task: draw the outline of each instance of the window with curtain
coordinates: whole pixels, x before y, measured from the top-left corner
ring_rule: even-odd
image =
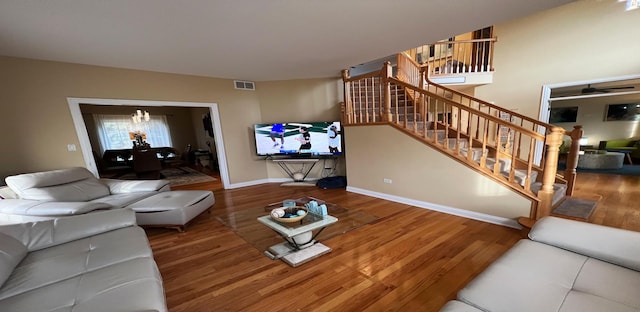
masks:
[[[144,121],[134,124],[130,115],[116,115],[94,114],[94,119],[96,123],[98,136],[100,141],[101,152],[111,149],[123,149],[132,148],[132,141],[129,136],[129,132],[139,131],[146,134],[146,141],[153,147],[172,147],[172,142],[166,116],[162,115],[151,115],[150,121]]]

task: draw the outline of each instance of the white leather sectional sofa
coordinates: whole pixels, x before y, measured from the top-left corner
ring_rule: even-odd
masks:
[[[99,312],[136,311],[167,311],[161,277],[153,257],[145,232],[137,226],[134,211],[126,209],[107,210],[60,219],[0,226],[0,312],[50,311]]]
[[[88,213],[100,210],[128,207],[136,211],[139,225],[148,225],[176,227],[180,230],[193,218],[211,207],[215,203],[212,191],[170,191],[169,180],[131,180],[97,179],[87,168],[75,167],[56,170],[23,174],[7,177],[5,180],[8,186],[0,191],[0,196],[6,199],[0,201],[0,224],[6,224],[36,221]]]
[[[545,217],[537,222],[529,234],[529,239],[523,239],[496,261],[458,293],[457,300],[448,302],[440,311],[444,312],[512,311],[527,312],[597,312],[636,312],[640,311],[640,232],[629,231],[581,222],[551,217]]]

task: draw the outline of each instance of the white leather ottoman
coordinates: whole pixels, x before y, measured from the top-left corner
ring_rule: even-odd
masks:
[[[188,190],[183,191],[168,191],[157,194],[127,206],[136,212],[137,224],[143,226],[168,227],[175,228],[182,233],[187,223],[204,211],[209,209],[215,202],[212,191]]]

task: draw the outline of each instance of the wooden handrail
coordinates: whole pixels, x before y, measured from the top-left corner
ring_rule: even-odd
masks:
[[[377,77],[381,77],[382,76],[382,72],[380,69],[379,71],[375,71],[373,72],[367,73],[360,75],[351,77],[347,74],[347,78],[344,78],[343,76],[343,81],[346,82],[351,82],[364,79],[367,78]],[[348,71],[346,71],[347,72],[348,74]]]
[[[345,125],[386,123],[398,128],[428,144],[438,148],[460,161],[476,168],[480,172],[505,184],[531,199],[531,218],[535,219],[550,214],[553,196],[554,183],[566,180],[568,187],[566,194],[571,195],[575,178],[575,164],[577,160],[578,140],[582,133],[578,128],[570,131],[503,108],[494,104],[437,84],[430,80],[426,74],[428,67],[420,66],[405,53],[400,53],[398,57],[397,77],[391,77],[391,64],[387,61],[381,70],[350,78],[347,72],[342,75],[345,85]],[[571,135],[572,146],[567,170],[562,178],[558,178],[557,169],[558,152],[564,135]],[[538,143],[546,145],[539,163],[534,161],[534,152]],[[543,184],[537,195],[532,192],[531,185],[537,180]],[[482,153],[475,154],[474,146]],[[444,132],[444,137],[439,136],[440,131]],[[452,144],[448,138],[456,139]]]
[[[473,110],[475,115],[477,115],[497,123],[501,123],[508,124],[506,121],[495,116],[486,113],[463,104],[457,103],[445,97],[435,94],[431,94],[428,96],[434,97],[440,100],[447,102],[452,105],[458,108],[466,110]],[[525,133],[530,136],[540,140],[544,140],[545,136],[539,133],[520,126],[513,124],[508,125],[521,132]],[[425,90],[422,90],[412,85],[400,80],[396,78],[390,78],[391,81],[395,83],[408,89],[411,89],[419,93],[425,93]],[[555,128],[565,130],[561,128],[556,126],[548,125],[552,128]]]
[[[458,95],[462,98],[465,98],[471,101],[476,102],[486,107],[492,108],[498,111],[508,112],[510,116],[511,115],[543,127],[546,129],[550,129],[554,127],[553,125],[539,121],[539,120],[505,109],[499,106],[483,100],[444,86],[436,84],[436,83],[430,80],[428,76],[425,76],[424,78],[429,86],[436,86],[437,89],[441,89],[447,92]],[[429,72],[427,66],[423,66],[421,70]]]

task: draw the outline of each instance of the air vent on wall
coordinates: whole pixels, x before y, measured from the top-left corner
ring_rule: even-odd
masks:
[[[250,90],[255,90],[255,84],[254,82],[246,81],[242,81],[234,80],[234,83],[235,89]]]

